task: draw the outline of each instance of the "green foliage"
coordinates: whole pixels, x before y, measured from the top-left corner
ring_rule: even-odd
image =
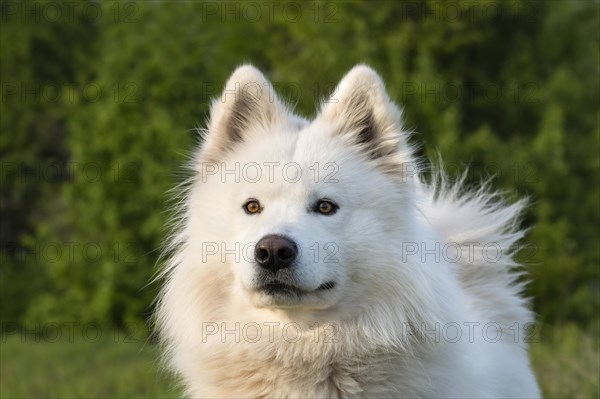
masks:
[[[294,7],[259,5],[259,17],[244,3],[165,2],[107,2],[101,18],[92,18],[78,6],[73,18],[57,22],[12,16],[3,9],[1,72],[3,88],[0,151],[2,158],[2,217],[1,314],[3,320],[38,321],[58,320],[97,321],[119,327],[148,317],[156,286],[146,286],[154,271],[167,217],[166,191],[178,182],[177,168],[197,140],[193,128],[204,123],[210,99],[218,94],[231,70],[243,62],[252,62],[264,71],[301,114],[312,115],[316,104],[354,63],[366,62],[382,73],[392,97],[403,106],[407,128],[418,132],[414,143],[424,143],[423,155],[442,155],[452,175],[469,166],[471,184],[494,174],[493,186],[508,191],[512,198],[530,196],[533,205],[524,223],[531,230],[520,256],[532,271],[529,292],[543,321],[589,323],[599,312],[600,166],[599,84],[599,9],[595,2],[359,2],[293,2]],[[7,83],[59,86],[64,94],[72,83],[77,87],[74,98],[24,100],[22,95],[9,94]],[[72,166],[73,172],[60,179],[23,178],[23,173],[10,173],[6,165],[34,168],[51,160]],[[53,258],[47,253],[56,244],[62,255]],[[23,3],[17,5],[26,8],[42,3]],[[22,250],[42,256],[18,255]]]
[[[69,115],[67,96],[61,94],[63,87],[72,87],[90,71],[88,64],[97,34],[96,28],[79,13],[63,23],[53,23],[44,18],[35,19],[35,23],[24,23],[20,17],[12,16],[17,7],[26,15],[35,15],[35,7],[46,6],[47,2],[1,2],[0,7],[2,28],[0,32],[1,53],[0,62],[2,93],[0,108],[0,180],[2,187],[0,198],[0,314],[3,320],[17,320],[25,313],[34,295],[48,287],[46,263],[39,261],[39,242],[35,236],[37,224],[50,222],[54,206],[59,206],[63,201],[58,194],[61,185],[65,180],[64,162],[70,157],[66,141]]]

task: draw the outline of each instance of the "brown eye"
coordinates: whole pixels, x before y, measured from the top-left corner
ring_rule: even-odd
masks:
[[[248,214],[254,214],[259,213],[262,209],[258,200],[254,199],[249,199],[244,203],[243,207],[244,211]]]
[[[319,213],[325,215],[331,215],[335,213],[337,211],[338,207],[335,203],[331,201],[326,199],[322,199],[317,202],[315,210]]]

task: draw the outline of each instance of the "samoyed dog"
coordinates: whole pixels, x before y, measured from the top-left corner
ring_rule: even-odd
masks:
[[[523,237],[518,221],[524,202],[509,204],[484,188],[469,192],[440,173],[434,178],[423,178],[423,162],[417,160],[402,128],[399,108],[391,101],[377,72],[361,64],[348,72],[312,121],[295,115],[276,94],[271,83],[254,67],[246,64],[233,71],[221,97],[213,102],[208,125],[203,131],[203,143],[192,161],[193,173],[179,204],[175,229],[167,251],[168,263],[160,276],[165,283],[158,300],[156,323],[165,349],[165,363],[180,377],[189,397],[332,398],[377,397],[540,397],[540,392],[529,364],[526,335],[534,317],[521,293],[523,285],[515,272],[514,245]]]

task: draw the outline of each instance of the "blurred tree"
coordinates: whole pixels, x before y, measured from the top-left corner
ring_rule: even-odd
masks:
[[[12,188],[2,192],[3,243],[16,241],[23,247],[22,234],[38,229],[33,244],[74,243],[80,248],[50,264],[43,259],[35,265],[49,274],[43,290],[31,290],[24,284],[35,269],[28,265],[1,268],[3,287],[15,287],[5,298],[16,296],[19,289],[35,299],[4,305],[2,314],[14,317],[27,308],[26,320],[66,319],[105,322],[120,326],[145,319],[156,290],[145,286],[153,273],[166,221],[165,191],[181,180],[174,174],[197,138],[191,128],[204,124],[210,99],[219,93],[229,73],[242,62],[253,62],[273,80],[277,89],[304,115],[314,114],[316,105],[348,69],[361,61],[372,65],[383,75],[392,97],[403,106],[407,129],[418,131],[414,143],[424,143],[421,152],[435,158],[440,151],[452,176],[469,166],[471,185],[494,174],[494,186],[508,191],[513,198],[529,196],[533,202],[524,224],[531,230],[520,258],[531,270],[530,294],[543,321],[590,322],[600,309],[599,290],[600,160],[599,89],[599,6],[593,2],[450,2],[420,1],[255,3],[233,2],[114,2],[101,19],[65,24],[27,22],[9,17],[2,30],[2,164],[26,165],[40,161],[41,154],[59,152],[59,157],[79,166],[73,178],[47,188],[35,181],[25,187],[3,172],[3,182]],[[16,81],[76,82],[100,88],[102,95],[92,99],[84,92],[68,104],[40,103],[32,108],[14,100],[4,101],[7,75]]]
[[[0,318],[4,321],[17,321],[24,313],[36,293],[48,288],[47,269],[42,248],[35,237],[37,227],[50,219],[55,207],[59,207],[63,201],[57,194],[62,183],[69,179],[68,161],[69,149],[65,141],[68,133],[69,103],[74,97],[74,90],[89,78],[89,63],[94,57],[94,44],[97,34],[95,26],[78,11],[69,18],[54,23],[48,18],[35,18],[37,11],[52,2],[40,1],[36,2],[0,2],[0,15],[2,26],[0,33],[1,52],[0,67],[2,94],[0,105],[0,176],[2,188],[0,197]]]

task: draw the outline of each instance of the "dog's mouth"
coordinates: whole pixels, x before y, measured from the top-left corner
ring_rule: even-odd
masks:
[[[317,290],[318,291],[323,291],[333,289],[335,286],[335,282],[331,281],[330,281],[321,285]]]
[[[330,290],[335,287],[335,282],[331,281],[325,283],[321,285],[314,291],[307,291],[303,290],[296,286],[277,281],[273,281],[259,287],[258,286],[258,290],[266,293],[270,295],[295,295],[300,296],[312,292],[318,292]]]
[[[275,295],[280,294],[288,295],[293,294],[297,295],[301,295],[305,292],[295,286],[280,282],[271,282],[259,287],[258,289],[270,295]]]

